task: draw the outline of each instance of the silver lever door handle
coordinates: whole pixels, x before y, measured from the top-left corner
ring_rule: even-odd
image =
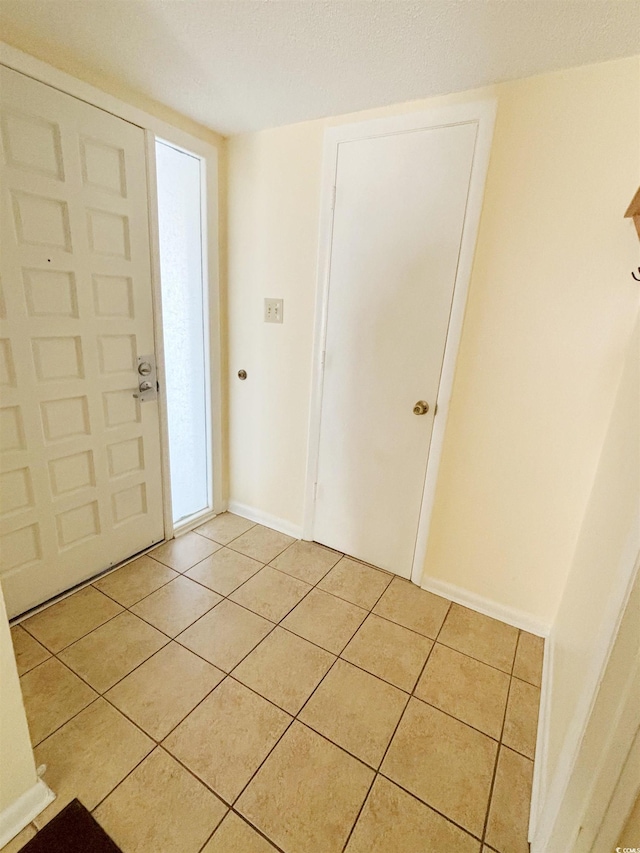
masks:
[[[138,392],[133,394],[133,397],[137,399],[142,398],[145,393],[153,390],[153,386],[150,382],[146,381],[140,381]]]

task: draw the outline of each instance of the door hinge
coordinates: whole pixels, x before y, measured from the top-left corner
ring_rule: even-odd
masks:
[[[318,482],[315,482],[314,485],[314,502],[317,498],[318,484]]]

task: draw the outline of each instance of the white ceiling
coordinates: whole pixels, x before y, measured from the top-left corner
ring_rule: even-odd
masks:
[[[68,57],[154,99],[225,135],[280,125],[471,88],[548,71],[640,53],[640,2],[636,0],[369,0],[0,0],[0,25],[5,24],[14,44],[28,48],[29,39],[46,43],[52,56]],[[24,46],[15,33],[25,35]]]

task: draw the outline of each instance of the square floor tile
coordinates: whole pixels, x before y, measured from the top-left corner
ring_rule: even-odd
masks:
[[[21,623],[22,627],[49,650],[55,653],[109,620],[122,611],[122,607],[89,585],[38,613]]]
[[[226,812],[226,807],[220,800],[161,748],[156,748],[107,798],[94,812],[95,818],[124,853],[198,853]]]
[[[152,558],[179,572],[183,572],[192,567],[198,562],[220,549],[221,545],[197,533],[190,531],[175,538],[154,549],[150,554]]]
[[[220,596],[188,578],[181,576],[172,581],[132,607],[133,612],[169,636],[174,637],[194,622],[221,601]]]
[[[45,781],[56,794],[56,800],[36,818],[37,826],[42,827],[76,796],[89,811],[96,807],[115,787],[155,746],[152,740],[103,699],[98,699],[41,743],[35,750],[36,765],[47,764]]]
[[[415,691],[417,697],[496,739],[500,739],[510,680],[507,674],[463,654],[436,643]]]
[[[341,657],[400,688],[408,692],[412,691],[433,645],[432,641],[427,638],[371,613],[342,653]]]
[[[344,853],[419,853],[479,853],[481,843],[383,777],[378,775]]]
[[[380,772],[480,839],[486,815],[498,744],[485,735],[413,697],[406,710],[382,764]]]
[[[347,557],[343,557],[319,583],[319,588],[331,593],[352,603],[370,610],[376,603],[380,596],[391,582],[393,576],[358,562]]]
[[[196,528],[198,533],[223,545],[227,545],[231,541],[255,526],[255,523],[229,512],[225,512],[208,521]]]
[[[502,739],[503,743],[514,750],[532,759],[534,758],[536,745],[538,716],[540,699],[540,689],[516,678],[512,678]]]
[[[387,588],[375,607],[373,612],[412,630],[431,638],[435,640],[450,607],[450,602],[419,587],[406,580],[396,577]]]
[[[297,713],[335,660],[332,654],[277,626],[239,665],[233,672],[233,676],[250,688],[293,715]]]
[[[374,768],[378,767],[408,700],[407,694],[379,679],[339,659],[306,704],[299,716],[300,720]]]
[[[125,611],[65,649],[58,655],[62,661],[100,693],[106,691],[169,641],[166,636],[130,612]]]
[[[337,597],[317,589],[312,589],[309,593],[283,620],[282,625],[302,637],[336,654],[340,653],[367,616],[367,611]]]
[[[119,569],[94,582],[95,587],[123,606],[128,608],[170,581],[176,578],[178,574],[167,566],[147,556],[142,556]]]
[[[226,672],[230,672],[274,627],[273,623],[254,613],[228,600],[224,600],[213,609],[177,637],[177,641]]]
[[[315,584],[343,557],[340,553],[313,542],[298,540],[272,561],[271,565],[276,568],[310,584]]]
[[[173,641],[162,649],[109,691],[106,696],[110,701],[146,732],[159,742],[224,678],[224,673]]]
[[[235,550],[263,563],[268,563],[295,541],[292,537],[260,525],[256,525],[230,543],[229,547]]]
[[[164,741],[166,748],[225,800],[232,803],[288,726],[291,717],[247,688],[230,678],[226,678]]]
[[[22,675],[44,661],[51,657],[51,653],[19,625],[11,628],[11,634],[18,674]]]
[[[205,559],[189,570],[185,574],[192,579],[223,595],[227,596],[260,570],[263,566],[259,562],[227,548],[222,548],[216,553]]]
[[[439,642],[506,672],[510,673],[513,664],[518,636],[518,629],[454,603],[451,607],[438,638]]]
[[[530,853],[527,838],[534,762],[501,745],[494,785],[485,840],[493,848],[500,853]]]
[[[204,848],[202,853],[277,853],[276,849],[256,831],[237,815],[233,812],[229,811],[209,842]]]
[[[305,595],[311,589],[310,585],[270,567],[266,566],[232,594],[231,599],[273,622],[279,622]]]
[[[513,675],[536,686],[541,688],[544,650],[544,639],[520,630],[513,672]]]
[[[300,723],[295,721],[238,800],[237,810],[277,845],[288,853],[341,853],[344,845],[373,779],[373,771]]]
[[[87,685],[56,658],[50,658],[21,677],[20,682],[32,743],[36,745],[87,706],[97,697],[97,693]]]

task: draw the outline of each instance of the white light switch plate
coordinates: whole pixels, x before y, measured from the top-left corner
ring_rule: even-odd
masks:
[[[264,303],[264,322],[273,323],[283,323],[283,299],[279,299],[265,298]]]

